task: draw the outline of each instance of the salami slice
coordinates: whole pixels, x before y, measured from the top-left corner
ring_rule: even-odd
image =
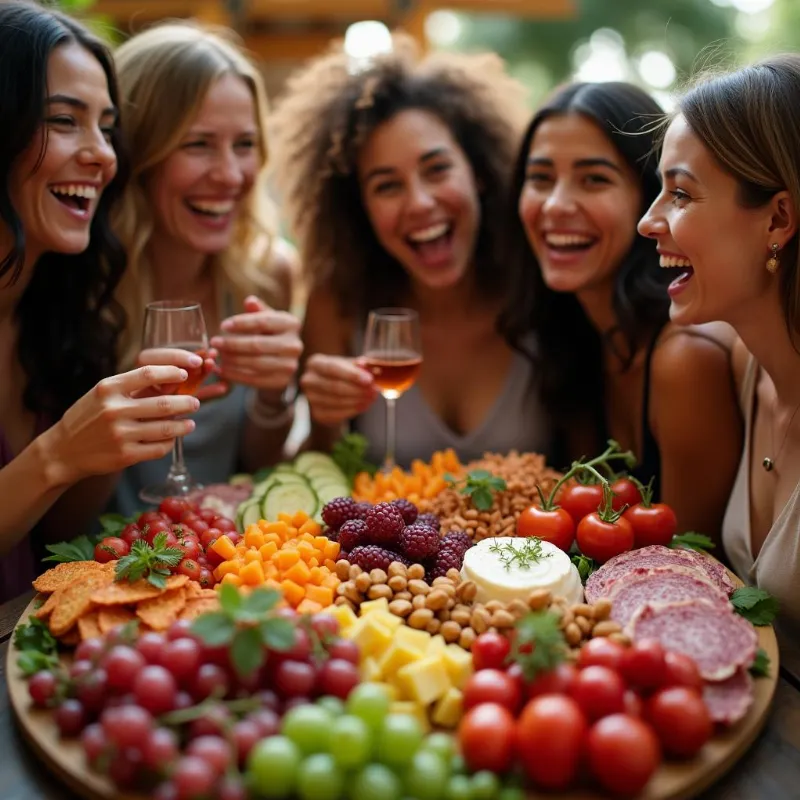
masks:
[[[711,717],[714,722],[726,725],[733,725],[744,717],[747,713],[754,700],[753,680],[746,668],[740,668],[729,678],[723,681],[713,682],[707,682],[703,689],[703,697]]]
[[[699,599],[705,599],[726,607],[730,607],[726,594],[694,569],[670,568],[635,569],[625,575],[610,582],[607,586],[607,595],[612,601],[611,618],[620,623],[623,627],[627,626],[640,607],[646,604],[661,604]]]
[[[693,551],[682,549],[671,549],[658,545],[654,545],[623,553],[611,559],[588,578],[585,587],[586,603],[593,603],[607,595],[609,583],[622,577],[635,569],[664,568],[678,568],[695,570],[712,582],[728,595],[732,593],[734,587],[723,565]]]
[[[750,623],[721,604],[702,599],[662,604],[646,604],[635,614],[629,626],[630,634],[634,640],[650,638],[658,639],[666,649],[684,653],[695,661],[703,678],[708,681],[722,681],[732,676],[740,667],[748,667],[754,660],[758,642],[756,631]]]

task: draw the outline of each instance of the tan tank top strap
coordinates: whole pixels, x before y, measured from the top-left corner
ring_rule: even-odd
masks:
[[[745,419],[749,419],[759,371],[759,365],[754,355],[749,354],[741,387],[739,400],[740,408],[744,411],[746,415]]]

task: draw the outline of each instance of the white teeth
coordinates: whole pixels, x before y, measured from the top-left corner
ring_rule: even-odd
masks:
[[[591,237],[577,234],[561,234],[551,233],[545,235],[545,241],[550,245],[558,247],[569,246],[577,246],[590,244],[595,240]]]
[[[93,186],[76,184],[62,184],[64,185],[51,186],[51,191],[55,194],[69,196],[75,196],[88,199],[95,199],[97,196],[97,187]]]
[[[411,233],[408,237],[412,241],[416,243],[422,243],[434,240],[446,234],[450,227],[448,223],[440,223]]]
[[[686,258],[675,256],[670,256],[660,255],[660,266],[663,268],[687,268],[692,266],[690,261]]]
[[[219,215],[223,215],[231,212],[234,207],[234,201],[198,201],[190,201],[191,207],[203,212]]]

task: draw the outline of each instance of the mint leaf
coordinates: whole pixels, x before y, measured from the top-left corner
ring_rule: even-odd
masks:
[[[352,487],[355,477],[363,471],[372,476],[377,472],[377,466],[371,463],[365,459],[369,441],[361,434],[355,433],[348,433],[333,445],[330,456],[343,473]]]
[[[578,553],[571,556],[571,560],[577,569],[582,582],[585,583],[588,578],[593,572],[597,570],[598,566],[592,559],[580,553]]]
[[[273,618],[263,621],[259,626],[260,637],[262,642],[270,649],[280,652],[288,650],[295,644],[295,634],[293,625],[289,620],[278,618]]]
[[[57,649],[57,642],[50,632],[46,624],[41,620],[31,617],[28,622],[18,626],[15,631],[14,638],[14,646],[20,650],[31,650],[40,651],[46,653],[55,653]]]
[[[767,653],[760,647],[757,652],[754,660],[749,669],[750,673],[755,677],[769,677],[769,670],[771,663]]]
[[[266,613],[276,606],[281,597],[280,593],[274,590],[266,589],[256,589],[248,596],[244,600],[240,609],[250,615],[261,615]]]
[[[240,608],[242,604],[242,598],[235,586],[225,582],[218,591],[220,605],[224,612],[230,615],[234,615]]]
[[[264,662],[265,656],[260,631],[255,628],[245,628],[237,631],[233,639],[230,650],[231,661],[239,677],[245,677],[250,675],[258,669]]]
[[[490,509],[493,504],[493,496],[491,490],[483,487],[475,489],[472,493],[471,498],[473,506],[479,510],[485,511]]]
[[[686,532],[686,533],[675,535],[669,545],[670,548],[675,549],[683,548],[695,550],[701,552],[705,552],[715,548],[715,544],[708,536],[693,532]]]
[[[43,559],[44,562],[56,562],[60,563],[78,561],[86,561],[93,560],[94,556],[94,545],[88,537],[84,535],[77,538],[71,541],[58,543],[45,546],[47,551],[51,554]]]
[[[472,471],[468,473],[468,481],[484,481],[493,477],[491,473],[488,470],[478,469]]]
[[[763,626],[771,624],[777,615],[779,608],[778,600],[764,590],[751,586],[737,588],[729,598],[735,611],[755,626]]]
[[[236,630],[235,624],[224,611],[206,613],[198,617],[193,623],[191,627],[192,632],[202,639],[204,643],[212,647],[216,647],[229,643],[233,637]]]

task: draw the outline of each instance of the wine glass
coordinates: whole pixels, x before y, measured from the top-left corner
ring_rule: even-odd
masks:
[[[142,349],[161,348],[176,348],[191,351],[205,359],[208,352],[208,339],[201,306],[196,301],[154,301],[146,306],[142,345]],[[182,496],[202,487],[192,479],[184,461],[183,440],[180,436],[175,438],[171,466],[164,482],[141,490],[139,496],[142,501],[156,505],[168,496]],[[176,390],[176,394],[194,394],[205,379],[204,365],[194,368],[187,368],[188,377]]]
[[[390,471],[395,465],[396,418],[395,401],[413,385],[419,373],[422,361],[419,320],[417,313],[411,309],[399,308],[380,308],[369,313],[364,341],[363,356],[359,361],[373,376],[375,383],[386,402],[386,450],[382,471]]]

